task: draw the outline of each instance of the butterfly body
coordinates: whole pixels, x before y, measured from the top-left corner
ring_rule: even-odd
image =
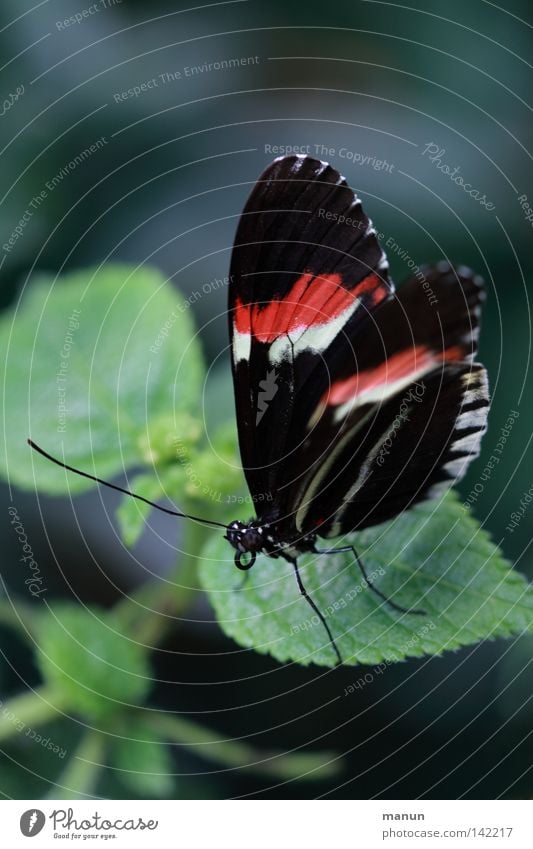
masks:
[[[262,553],[274,558],[282,557],[292,563],[299,555],[316,551],[316,533],[305,536],[296,536],[292,539],[285,539],[276,524],[266,523],[258,519],[253,519],[246,523],[236,520],[229,524],[226,538],[236,550],[235,561],[238,568],[246,570],[254,565],[257,554]],[[245,560],[244,555],[250,555],[250,560]]]

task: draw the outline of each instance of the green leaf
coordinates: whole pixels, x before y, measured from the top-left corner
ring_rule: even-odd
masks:
[[[369,575],[381,591],[404,607],[425,610],[425,615],[403,614],[391,608],[366,587],[351,554],[300,557],[300,570],[305,585],[328,622],[345,664],[372,664],[397,661],[412,656],[432,655],[485,639],[533,630],[533,592],[521,574],[511,569],[499,550],[451,492],[440,501],[430,501],[416,507],[390,522],[352,536]],[[302,664],[334,665],[335,656],[321,623],[298,591],[290,563],[261,556],[242,587],[242,577],[233,566],[233,549],[215,533],[203,552],[200,580],[207,591],[222,629],[240,644],[271,655],[281,661],[294,660]]]
[[[140,720],[129,720],[122,737],[118,738],[113,745],[112,766],[118,770],[121,781],[142,798],[147,796],[157,798],[168,797],[173,793],[174,787],[173,773],[174,767],[169,751],[161,736],[157,734],[152,725]]]
[[[245,485],[235,437],[235,426],[231,423],[226,423],[214,431],[208,447],[195,453],[189,458],[184,458],[183,467],[186,477],[184,492],[190,498],[198,499],[207,504],[215,505],[218,515],[230,505],[244,501],[243,494]]]
[[[4,314],[0,322],[0,353],[5,364],[5,392],[10,401],[5,410],[6,449],[0,457],[0,472],[18,486],[54,493],[82,490],[94,485],[85,479],[72,475],[32,453],[25,440],[29,435],[50,453],[65,457],[68,463],[107,478],[145,460],[146,436],[153,421],[172,419],[188,412],[199,412],[203,370],[202,357],[189,310],[184,310],[180,295],[156,269],[110,265],[98,269],[66,274],[58,280],[40,278],[31,282],[18,307]]]
[[[251,499],[243,494],[245,486],[235,440],[235,428],[231,425],[223,425],[216,430],[209,445],[199,451],[192,441],[187,442],[186,437],[179,437],[177,452],[177,464],[164,465],[135,477],[128,484],[131,491],[152,501],[160,502],[167,497],[179,504],[185,498],[191,500],[190,512],[201,512],[211,515],[218,521],[223,521],[235,511],[237,504],[251,504]],[[130,547],[136,543],[145,526],[145,522],[151,507],[138,500],[125,497],[117,510],[117,518],[124,543]],[[153,442],[150,451],[163,451],[163,449],[154,449]],[[169,429],[163,441],[168,441]],[[187,434],[187,429],[183,428],[181,433]],[[196,506],[199,501],[202,506]]]
[[[162,465],[167,464],[175,464],[177,460],[190,457],[192,451],[202,435],[202,422],[199,416],[194,417],[184,412],[172,415],[165,414],[148,422],[147,430],[140,440],[139,445],[145,463]],[[198,387],[198,395],[201,387]]]
[[[37,642],[39,647],[38,662],[43,676],[47,682],[64,694],[68,707],[84,716],[95,719],[115,713],[126,705],[139,705],[151,686],[150,671],[145,648],[125,637],[116,630],[116,621],[113,614],[97,608],[80,607],[72,604],[59,604],[50,609],[50,616],[42,621]]]

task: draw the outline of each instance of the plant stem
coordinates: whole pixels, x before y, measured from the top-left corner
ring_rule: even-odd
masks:
[[[34,728],[57,718],[59,713],[66,703],[64,696],[60,691],[48,686],[44,686],[39,689],[18,695],[5,702],[0,701],[0,741],[8,739],[28,727]]]
[[[177,618],[189,608],[197,597],[198,588],[197,559],[205,541],[205,528],[193,522],[187,522],[182,544],[183,552],[180,563],[166,580],[152,581],[142,586],[129,598],[118,603],[115,609],[120,619],[122,627],[128,630],[134,635],[137,642],[153,647],[160,643],[166,635],[176,624]]]
[[[53,787],[47,795],[47,798],[56,799],[80,799],[88,796],[92,797],[92,792],[96,785],[101,768],[104,764],[105,756],[105,736],[95,729],[90,729],[85,732],[75,753],[69,761]]]
[[[230,739],[222,740],[213,740],[215,732],[180,716],[160,713],[148,721],[158,733],[167,735],[170,742],[182,744],[194,750],[201,758],[221,763],[228,767],[239,768],[284,779],[314,780],[327,778],[339,773],[342,767],[341,759],[332,751],[283,753],[278,751],[261,751],[246,743]]]

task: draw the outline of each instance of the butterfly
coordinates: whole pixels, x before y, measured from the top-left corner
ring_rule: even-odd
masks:
[[[243,210],[237,230],[231,263],[228,313],[239,442],[244,472],[258,514],[249,522],[232,521],[226,537],[236,550],[235,563],[240,569],[251,569],[258,553],[284,558],[294,566],[299,588],[319,616],[334,645],[330,629],[303,585],[296,562],[303,553],[351,551],[371,589],[386,598],[370,581],[353,545],[319,550],[316,541],[334,539],[393,518],[416,503],[434,497],[464,474],[470,461],[477,456],[489,409],[487,374],[482,365],[474,362],[484,290],[482,279],[465,267],[455,267],[444,261],[418,271],[397,292],[389,275],[387,260],[371,221],[347,181],[330,165],[308,156],[295,155],[277,158],[259,178]]]
[[[475,360],[484,287],[482,278],[463,266],[455,267],[446,261],[418,269],[396,292],[378,235],[355,193],[333,166],[308,156],[294,155],[276,158],[258,179],[240,217],[231,259],[228,310],[229,332],[239,445],[243,469],[257,515],[247,522],[237,520],[226,525],[163,508],[167,512],[224,529],[238,568],[247,572],[260,554],[283,559],[292,565],[300,592],[320,619],[340,663],[342,659],[328,623],[305,587],[297,563],[302,554],[350,552],[370,589],[385,602],[403,613],[423,614],[421,610],[407,610],[383,594],[370,579],[353,544],[341,544],[344,536],[393,518],[420,501],[435,497],[461,477],[478,453],[490,406],[486,370]],[[318,548],[319,540],[342,539],[337,547]],[[32,443],[34,448],[56,463],[63,464]]]

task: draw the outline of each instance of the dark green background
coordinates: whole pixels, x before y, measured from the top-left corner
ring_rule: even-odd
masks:
[[[54,272],[115,260],[157,264],[186,296],[226,273],[237,217],[252,182],[271,158],[264,145],[319,144],[338,151],[330,159],[361,196],[378,229],[395,240],[418,263],[448,258],[470,265],[486,278],[488,291],[480,349],[491,378],[493,407],[482,456],[488,460],[511,409],[521,412],[501,459],[474,510],[519,569],[531,576],[530,514],[511,535],[505,528],[531,483],[530,287],[532,231],[519,206],[518,195],[533,197],[531,145],[531,6],[524,0],[501,9],[485,1],[419,3],[419,11],[391,2],[241,2],[176,14],[193,4],[122,2],[62,31],[56,22],[91,4],[49,2],[12,24],[31,4],[7,0],[0,11],[1,97],[24,84],[26,93],[1,119],[2,245],[36,193],[76,155],[102,135],[108,142],[50,193],[1,267],[3,306],[7,307],[36,268]],[[238,650],[215,625],[201,622],[180,629],[155,658],[158,679],[154,702],[198,714],[223,735],[249,734],[260,747],[326,746],[349,754],[343,778],[323,786],[289,784],[278,788],[234,773],[203,774],[206,765],[182,754],[176,769],[197,777],[183,779],[180,794],[225,797],[248,793],[286,797],[331,793],[340,797],[531,797],[531,683],[528,644],[490,643],[443,657],[394,665],[356,696],[337,698],[364,670],[322,671],[280,667],[262,656]],[[112,534],[99,499],[88,493],[77,500],[41,499],[45,525],[59,565],[54,562],[32,495],[16,494],[40,561],[59,595],[78,593],[84,602],[113,603],[117,593],[102,571],[127,590],[142,572]],[[52,777],[57,766],[32,748],[3,762],[0,791],[9,796],[38,797],[48,791],[38,774]],[[208,361],[220,357],[227,376],[224,286],[193,306],[199,326],[215,318],[202,337]],[[175,80],[117,104],[113,95],[164,73],[241,56],[260,56],[257,64]],[[26,651],[2,631],[0,641],[7,661],[0,673],[1,692],[19,692],[22,681],[38,681]],[[420,152],[431,141],[447,151],[443,158],[496,205],[491,213],[457,187]],[[152,532],[135,549],[138,560],[161,572],[169,568],[168,551]],[[337,154],[342,147],[394,163],[392,173],[354,164]],[[5,521],[2,542],[7,586],[13,586],[14,544]],[[465,496],[478,481],[484,464],[480,459],[460,487]],[[409,271],[399,257],[390,256],[393,278],[399,283]],[[174,541],[177,528],[162,516],[151,524]],[[104,796],[122,793],[111,774],[98,790]],[[210,619],[209,609],[199,604],[197,619]],[[96,573],[86,546],[103,566]]]

